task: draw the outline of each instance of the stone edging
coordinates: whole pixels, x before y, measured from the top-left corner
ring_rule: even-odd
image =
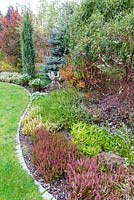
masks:
[[[44,200],[56,200],[56,198],[43,188],[39,182],[35,180],[32,174],[28,168],[24,159],[22,150],[19,136],[20,131],[21,127],[21,125],[22,121],[29,109],[31,105],[31,102],[29,102],[27,106],[27,107],[22,115],[18,124],[18,126],[16,138],[16,148],[17,156],[22,167],[28,174],[29,175],[33,178],[34,182],[34,184],[38,186],[38,190]],[[29,96],[31,96],[31,95],[27,90],[20,86],[17,86],[23,88],[24,90],[28,92]]]

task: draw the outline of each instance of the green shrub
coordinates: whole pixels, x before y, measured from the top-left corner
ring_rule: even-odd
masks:
[[[35,79],[34,79],[29,82],[29,86],[32,87],[34,92],[36,91],[40,91],[43,86],[43,81],[39,78]]]
[[[72,124],[77,122],[80,121],[85,121],[89,122],[90,121],[90,117],[87,115],[85,110],[80,103],[80,98],[75,90],[69,89],[65,89],[63,90],[53,91],[53,92],[38,100],[33,102],[33,106],[36,105],[40,107],[40,113],[44,124],[49,124],[50,129],[51,129],[50,124],[55,125],[51,127],[56,127],[56,130],[69,129],[71,128]]]
[[[71,134],[73,138],[72,139],[73,143],[77,146],[78,146],[79,150],[88,156],[92,156],[97,155],[100,151],[113,152],[118,154],[121,156],[125,157],[127,160],[127,162],[131,162],[130,163],[134,161],[133,142],[129,136],[125,131],[124,129],[120,130],[116,130],[114,134],[110,134],[106,129],[107,128],[101,128],[94,124],[88,125],[86,123],[80,122],[78,123],[73,125],[72,127]]]
[[[111,20],[116,18],[116,17],[120,16],[120,17],[127,13],[129,13],[134,6],[133,0],[109,0],[111,1],[107,0],[96,0],[97,9],[103,14],[105,22],[106,21]]]
[[[43,83],[44,86],[49,84],[51,82],[48,78],[47,80],[45,74],[40,72],[40,73],[35,74],[35,79],[39,78],[40,79],[44,82]]]
[[[16,83],[17,83],[23,86],[28,86],[29,84],[30,79],[31,81],[31,76],[28,75],[28,74],[24,74],[22,75],[17,79]]]
[[[94,69],[98,68],[99,74],[106,75],[111,80],[115,79],[116,80],[127,78],[125,79],[129,78],[129,73],[127,75],[127,69],[128,63],[131,69],[129,70],[133,72],[134,53],[134,39],[133,35],[134,25],[134,1],[132,0],[90,0],[83,0],[78,6],[74,13],[69,27],[70,30],[68,38],[66,35],[63,37],[67,37],[71,60],[74,66],[73,71],[78,74],[82,74],[81,79],[87,82],[87,73],[90,73],[91,66]],[[92,81],[98,76],[95,74]],[[91,72],[92,75],[92,69]]]
[[[96,155],[103,150],[103,143],[104,143],[107,136],[107,130],[104,128],[99,128],[98,126],[94,124],[90,125],[86,125],[88,124],[82,122],[78,122],[78,123],[73,125],[72,127],[71,134],[73,137],[73,143],[76,144],[83,153],[89,156],[93,156]]]

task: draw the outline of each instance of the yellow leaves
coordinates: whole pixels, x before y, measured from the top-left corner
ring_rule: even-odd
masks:
[[[85,88],[85,83],[84,82],[80,80],[77,84],[77,87],[83,89],[81,88]]]
[[[33,135],[34,131],[34,130],[39,128],[44,127],[44,125],[42,121],[42,119],[40,115],[38,115],[38,108],[31,108],[31,109],[28,113],[26,117],[22,120],[23,130],[22,128],[23,134],[28,135]]]
[[[63,80],[67,81],[71,81],[74,77],[73,67],[70,65],[69,65],[64,69],[60,69],[59,71],[61,76]]]

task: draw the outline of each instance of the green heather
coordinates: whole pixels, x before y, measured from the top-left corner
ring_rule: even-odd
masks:
[[[0,200],[40,200],[42,199],[39,194],[37,189],[33,182],[32,178],[26,174],[26,172],[22,170],[17,157],[16,155],[15,144],[15,140],[18,123],[19,120],[21,115],[25,109],[29,99],[28,95],[23,89],[16,86],[4,83],[0,83]]]

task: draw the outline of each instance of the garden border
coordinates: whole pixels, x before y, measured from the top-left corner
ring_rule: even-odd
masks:
[[[27,172],[27,174],[31,176],[33,180],[35,185],[38,186],[38,190],[44,200],[56,200],[56,198],[51,194],[44,188],[43,188],[41,184],[36,180],[35,179],[30,171],[27,166],[24,158],[21,146],[20,137],[20,132],[22,121],[27,113],[31,105],[31,104],[30,100],[25,110],[21,116],[19,121],[18,124],[16,139],[16,150],[17,156],[19,160],[21,166],[23,170]],[[11,85],[16,85],[14,86],[22,88],[28,93],[29,97],[31,97],[31,95],[24,87],[14,84]]]

